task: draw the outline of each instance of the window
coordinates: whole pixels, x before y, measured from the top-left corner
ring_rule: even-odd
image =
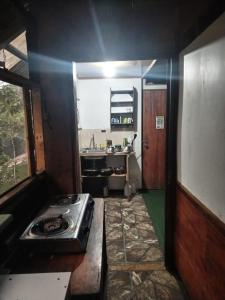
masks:
[[[6,44],[4,44],[4,46],[0,51],[0,67],[13,73],[21,76],[25,78],[29,78],[28,66],[27,57],[27,47],[26,36],[26,32],[23,32],[14,39]]]
[[[24,89],[19,86],[0,81],[0,195],[15,185],[31,175],[30,172],[27,137],[27,125],[24,101]]]

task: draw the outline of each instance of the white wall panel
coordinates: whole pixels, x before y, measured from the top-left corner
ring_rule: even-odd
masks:
[[[191,45],[181,53],[180,61],[181,63],[181,74],[183,78],[180,88],[178,126],[178,179],[186,188],[223,221],[225,221],[225,14],[224,14]]]

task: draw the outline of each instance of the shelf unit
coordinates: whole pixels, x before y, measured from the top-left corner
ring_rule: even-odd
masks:
[[[91,178],[100,178],[104,177],[102,178],[107,177],[107,178],[110,177],[126,177],[126,173],[122,174],[118,174],[104,175],[100,175],[92,176],[82,175],[83,178],[88,178],[86,177]]]
[[[131,155],[132,156],[136,154],[133,152],[127,153],[123,152],[120,152],[112,154],[104,153],[80,153],[81,165],[81,176],[83,193],[84,192],[92,193],[93,192],[87,188],[89,188],[93,189],[98,188],[98,191],[101,191],[103,187],[108,187],[108,180],[110,180],[110,178],[122,178],[120,179],[124,181],[124,190],[126,185],[130,186],[130,168],[129,163]],[[105,159],[103,168],[110,166],[117,166],[121,165],[122,160],[125,167],[125,173],[123,174],[117,174],[113,173],[113,174],[107,176],[105,175],[98,175],[92,176],[82,175],[82,170],[85,166],[84,163],[84,159],[88,157],[94,160],[100,157]],[[98,166],[99,169],[102,166]],[[129,197],[131,195],[128,195],[128,199]]]
[[[133,90],[110,90],[110,120],[111,130],[114,131],[127,130],[132,131],[136,131],[137,123],[137,91],[133,86]]]

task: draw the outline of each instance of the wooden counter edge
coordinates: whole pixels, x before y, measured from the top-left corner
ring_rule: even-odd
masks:
[[[127,156],[133,155],[136,153],[134,152],[118,152],[112,153],[100,152],[86,153],[82,153],[81,151],[80,156],[83,157],[103,157],[107,156],[111,157],[116,156],[125,156],[129,155]]]
[[[103,264],[103,258],[104,236],[104,200],[101,198],[95,198],[95,203],[93,219],[88,241],[86,253],[82,262],[78,267],[72,274],[70,284],[70,290],[71,296],[86,295],[90,295],[88,296],[99,294],[101,293],[101,287]]]

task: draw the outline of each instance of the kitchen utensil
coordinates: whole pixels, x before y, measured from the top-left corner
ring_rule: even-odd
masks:
[[[123,138],[123,147],[127,146],[128,143],[128,139],[127,138]]]
[[[103,176],[108,176],[112,175],[113,171],[114,170],[110,167],[108,168],[104,168],[100,170],[100,174]]]
[[[124,149],[124,152],[129,153],[133,151],[133,149],[131,145],[132,144],[128,144]]]
[[[125,167],[124,166],[121,166],[114,168],[114,173],[118,175],[123,174],[125,174]]]
[[[112,146],[109,146],[106,151],[106,153],[111,154],[113,154],[115,150],[116,149]]]
[[[122,150],[122,146],[118,144],[119,145],[115,145],[115,151],[117,152],[121,152]]]
[[[100,170],[98,169],[83,169],[83,175],[88,176],[96,176],[100,174]]]
[[[107,139],[106,142],[107,148],[111,146],[112,146],[112,140]]]
[[[136,133],[135,133],[131,143],[132,148],[133,148],[133,144],[135,139],[136,139],[137,135]]]
[[[81,162],[82,166],[82,170],[87,169],[95,169],[99,170],[106,167],[104,152],[103,151],[103,156],[86,156],[82,157]]]
[[[133,118],[129,117],[131,118],[128,118],[128,124],[132,124],[133,122]]]
[[[135,133],[133,138],[130,144],[129,142],[128,145],[124,148],[124,152],[125,152],[129,153],[133,151],[133,146],[135,138],[136,140],[137,134]]]

